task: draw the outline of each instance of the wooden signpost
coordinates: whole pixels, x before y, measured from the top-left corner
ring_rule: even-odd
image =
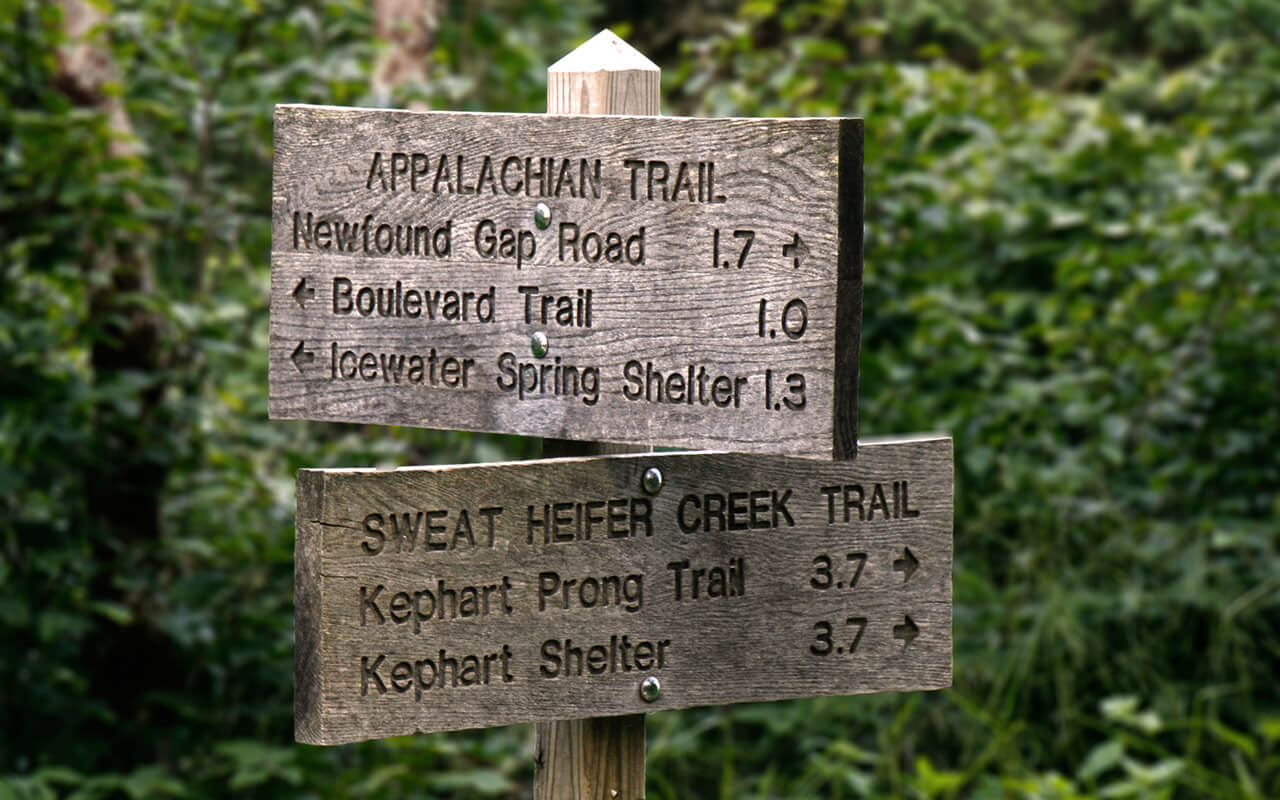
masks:
[[[857,119],[697,119],[452,113],[281,106],[276,115],[270,344],[270,413],[274,417],[396,424],[843,459],[855,455],[862,234],[862,121]]]
[[[334,744],[405,734],[782,698],[942,688],[951,678],[952,451],[949,438],[864,445],[855,462],[829,462],[721,453],[648,454],[493,465],[375,470],[303,470],[298,487],[297,736],[304,742]]]
[[[580,441],[718,448],[732,452],[647,453],[488,465],[373,470],[303,470],[298,475],[295,695],[297,740],[328,745],[412,733],[537,721],[535,798],[641,798],[644,793],[644,712],[711,704],[948,687],[951,677],[952,448],[945,436],[857,444],[857,405],[862,263],[862,120],[853,119],[659,119],[657,68],[606,30],[549,70],[548,110],[565,114],[631,113],[631,117],[437,113],[281,105],[276,116],[270,342],[271,416],[505,432],[548,437],[548,452],[581,455],[627,448]]]

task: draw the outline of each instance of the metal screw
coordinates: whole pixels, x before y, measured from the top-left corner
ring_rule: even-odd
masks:
[[[642,480],[642,485],[645,491],[650,494],[655,494],[659,493],[663,485],[663,475],[659,468],[655,467],[650,467],[644,472]]]
[[[661,693],[661,685],[659,679],[654,676],[649,676],[642,681],[639,691],[641,698],[646,702],[653,702],[657,700]]]
[[[539,229],[545,229],[550,225],[551,219],[551,211],[549,207],[546,203],[540,202],[536,204],[534,212],[534,219],[535,223]]]
[[[544,332],[539,331],[532,334],[531,339],[531,348],[532,352],[535,357],[542,357],[546,355],[549,349],[549,345],[547,337]]]

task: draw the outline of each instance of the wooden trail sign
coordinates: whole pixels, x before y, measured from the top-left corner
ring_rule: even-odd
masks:
[[[276,111],[270,342],[270,416],[448,428],[839,459],[852,458],[856,450],[862,247],[862,121],[858,119],[702,119],[413,112],[282,105]]]
[[[487,465],[380,470],[302,470],[298,479],[296,579],[296,737],[305,743],[334,744],[413,733],[783,698],[945,688],[951,681],[952,445],[947,437],[864,444],[856,462],[831,462],[721,453],[644,454]]]

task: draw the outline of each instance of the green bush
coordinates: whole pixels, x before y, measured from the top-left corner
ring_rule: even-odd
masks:
[[[1280,159],[1273,145],[1280,127],[1280,51],[1252,18],[1218,15],[1197,33],[1197,58],[1174,70],[1157,68],[1162,53],[1104,53],[1111,74],[1093,93],[1062,92],[1036,83],[1038,55],[997,42],[985,47],[980,71],[957,66],[941,46],[919,47],[917,63],[849,62],[851,44],[898,41],[911,19],[857,20],[832,7],[748,3],[730,33],[691,45],[688,76],[717,74],[699,108],[750,115],[851,113],[866,116],[867,229],[861,419],[868,435],[940,428],[956,437],[955,689],[929,697],[815,702],[786,738],[824,730],[816,746],[757,753],[778,769],[724,783],[723,763],[693,776],[701,796],[799,796],[798,788],[777,783],[805,762],[811,796],[1041,797],[1098,796],[1265,797],[1280,790],[1275,738],[1280,697],[1273,678],[1280,663],[1275,626],[1280,616],[1280,461]],[[760,711],[725,711],[735,741],[753,740]],[[846,27],[845,49],[801,32]],[[771,747],[779,715],[771,711],[763,730]],[[792,47],[760,48],[772,36]]]

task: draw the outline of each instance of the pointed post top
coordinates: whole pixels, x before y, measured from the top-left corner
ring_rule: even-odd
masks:
[[[638,51],[606,28],[548,68],[548,112],[566,114],[597,114],[658,115],[660,102],[660,68]]]
[[[547,69],[551,72],[623,71],[629,70],[660,71],[659,67],[637,50],[608,29],[604,29]]]

